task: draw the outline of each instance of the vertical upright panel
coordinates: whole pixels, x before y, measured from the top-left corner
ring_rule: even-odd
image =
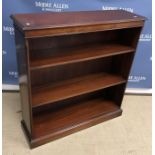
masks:
[[[18,67],[19,79],[20,93],[21,97],[22,111],[22,115],[24,124],[29,132],[30,135],[31,133],[31,114],[30,97],[30,89],[29,85],[28,70],[28,59],[27,50],[26,48],[24,36],[22,34],[18,29],[15,29],[15,39],[16,43],[17,61]]]

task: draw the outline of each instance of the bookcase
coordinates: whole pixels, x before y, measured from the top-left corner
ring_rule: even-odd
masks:
[[[112,11],[85,11],[77,12],[49,13],[17,14],[11,15],[14,24],[19,78],[22,112],[22,116],[23,120],[21,122],[24,132],[29,142],[31,149],[48,142],[70,134],[116,117],[122,115],[121,105],[130,70],[135,53],[139,37],[145,21],[144,17],[121,10],[114,10]]]

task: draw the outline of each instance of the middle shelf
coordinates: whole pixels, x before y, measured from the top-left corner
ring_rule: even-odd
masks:
[[[111,43],[106,44],[100,43],[96,43],[94,44],[84,45],[72,47],[67,47],[62,49],[56,48],[50,49],[46,49],[31,51],[31,55],[34,55],[31,57],[35,57],[30,61],[30,69],[33,70],[49,67],[51,67],[68,64],[73,63],[82,62],[87,60],[91,60],[99,58],[102,58],[115,55],[123,54],[131,52],[135,51],[134,50],[132,47],[124,45]]]
[[[32,88],[32,107],[36,107],[54,102],[60,101],[66,99],[80,95],[87,93],[89,93],[95,91],[112,86],[124,83],[127,81],[124,79],[119,75],[104,73],[97,73],[95,74],[91,74],[80,77],[75,78],[59,82],[37,87]]]

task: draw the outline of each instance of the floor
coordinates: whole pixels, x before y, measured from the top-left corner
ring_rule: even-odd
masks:
[[[90,128],[55,141],[51,142],[47,144],[31,150],[28,145],[20,125],[21,115],[21,111],[19,93],[3,93],[3,155],[65,155],[151,155],[151,110],[151,96],[137,96],[125,95],[122,106],[123,112],[122,116],[106,122],[100,124]]]

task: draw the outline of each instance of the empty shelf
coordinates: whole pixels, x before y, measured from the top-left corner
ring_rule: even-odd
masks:
[[[51,67],[61,65],[72,63],[80,62],[88,60],[92,60],[94,59],[106,57],[114,55],[122,54],[132,52],[134,51],[134,49],[130,47],[118,44],[94,44],[92,45],[88,44],[90,45],[85,45],[78,47],[73,47],[61,49],[60,52],[57,48],[57,54],[54,54],[50,56],[49,55],[45,57],[44,55],[39,58],[35,58],[35,59],[30,61],[30,69],[33,70],[39,69],[47,67]],[[42,50],[43,54],[47,53],[45,52],[52,53],[52,51],[55,53],[54,49],[48,49]],[[40,51],[36,51],[32,51],[30,52],[35,52],[40,53]]]
[[[112,101],[108,101],[101,98],[90,100],[83,102],[82,102],[75,104],[71,104],[57,110],[50,111],[45,111],[36,115],[34,115],[34,136],[35,138],[39,138],[45,136],[52,138],[52,136],[55,140],[56,136],[70,132],[75,132],[75,128],[77,130],[91,126],[97,123],[97,121],[103,121],[111,118],[112,116],[115,117],[121,114],[121,109]]]
[[[97,74],[92,74],[85,76],[80,77],[67,80],[64,81],[51,84],[40,87],[33,88],[32,91],[32,106],[35,107],[46,104],[62,100],[77,96],[82,94],[89,93],[95,91],[112,86],[126,82],[121,76],[108,74],[104,73],[99,73]]]

